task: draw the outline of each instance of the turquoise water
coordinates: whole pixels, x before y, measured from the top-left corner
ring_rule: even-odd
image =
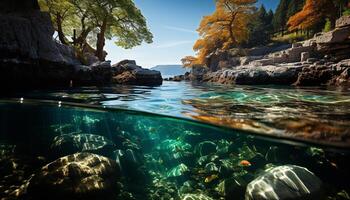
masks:
[[[0,101],[0,199],[170,199],[267,199],[251,196],[250,192],[254,193],[253,188],[257,187],[256,195],[266,194],[269,200],[274,194],[283,199],[291,195],[292,199],[349,199],[350,185],[349,161],[350,153],[348,148],[339,148],[320,145],[315,145],[272,137],[261,137],[254,133],[200,123],[194,120],[170,117],[135,111],[53,101],[40,101],[22,98]],[[265,185],[256,183],[261,175],[270,171],[274,176],[269,178],[272,189]],[[209,96],[212,92],[204,94]]]
[[[350,89],[318,88],[302,88],[267,86],[232,86],[201,84],[182,82],[165,82],[162,86],[156,87],[134,86],[124,86],[76,88],[68,90],[35,91],[17,94],[13,96],[26,98],[49,99],[59,101],[84,103],[109,107],[138,110],[195,120],[252,132],[259,134],[306,140],[318,143],[325,143],[330,142],[336,145],[348,145],[350,136]]]

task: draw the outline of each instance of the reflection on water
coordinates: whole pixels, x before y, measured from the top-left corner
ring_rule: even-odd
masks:
[[[17,99],[16,101],[0,101],[0,199],[77,199],[81,200],[98,199],[148,200],[171,199],[180,200],[198,199],[202,200],[225,199],[248,199],[252,200],[263,199],[325,199],[335,200],[348,199],[350,180],[349,164],[350,154],[349,149],[338,149],[325,146],[317,146],[258,137],[249,133],[205,124],[193,121],[133,111],[101,109],[70,106],[63,102],[39,103],[35,101]],[[238,119],[237,125],[244,129],[248,126],[259,127],[254,121],[239,124]],[[217,119],[207,119],[213,121]]]
[[[320,88],[306,88],[306,89],[287,87],[257,86],[229,86],[200,84],[180,82],[164,82],[163,86],[157,87],[133,86],[117,86],[101,88],[80,88],[69,90],[31,92],[26,94],[17,94],[18,97],[23,96],[31,98],[48,99],[56,99],[100,105],[117,108],[125,108],[164,114],[171,116],[188,117],[194,119],[235,128],[239,128],[266,134],[280,134],[288,136],[305,138],[317,141],[328,141],[344,143],[348,143],[350,136],[350,90],[328,90]]]

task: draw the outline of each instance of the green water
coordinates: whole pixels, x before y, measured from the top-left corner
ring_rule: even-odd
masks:
[[[252,132],[210,125],[191,120],[122,109],[103,108],[103,106],[83,106],[79,104],[70,104],[58,101],[39,101],[24,99],[0,100],[0,199],[242,199],[246,198],[247,185],[266,170],[279,166],[296,165],[307,169],[320,179],[323,187],[313,196],[303,196],[295,199],[349,199],[350,186],[349,149],[345,147],[301,142],[297,140],[286,140],[275,135],[263,137]],[[275,193],[285,192],[287,187],[292,194],[302,193],[292,183],[280,187],[280,191],[275,188]],[[306,176],[301,178],[306,186],[311,180]],[[244,95],[239,95],[233,98],[244,98]],[[259,97],[259,101],[264,102],[263,97]],[[293,175],[285,174],[284,178],[289,177]],[[310,185],[318,185],[315,181]]]

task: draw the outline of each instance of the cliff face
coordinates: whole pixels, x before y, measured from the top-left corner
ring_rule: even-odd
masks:
[[[60,44],[53,40],[54,29],[49,14],[40,11],[37,0],[0,0],[0,84],[5,89],[29,87],[64,86],[69,86],[73,81],[75,85],[80,84],[88,85],[106,83],[111,79],[111,69],[105,68],[106,63],[98,64],[94,63],[94,66],[82,66],[81,62],[76,58],[75,50],[71,47]]]
[[[39,6],[37,0],[1,0],[0,3],[0,13],[5,13],[22,12],[30,12],[34,10],[39,10]]]

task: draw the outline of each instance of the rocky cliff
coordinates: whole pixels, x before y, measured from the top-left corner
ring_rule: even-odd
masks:
[[[105,63],[96,64],[92,66],[82,66],[81,62],[76,58],[75,50],[71,47],[60,44],[53,40],[54,31],[49,14],[40,11],[38,4],[36,0],[29,0],[25,1],[17,0],[2,0],[0,4],[0,74],[1,72],[0,84],[7,89],[31,87],[62,86],[85,84],[99,84],[108,83],[111,78],[111,68],[109,64],[109,69],[105,67]]]

